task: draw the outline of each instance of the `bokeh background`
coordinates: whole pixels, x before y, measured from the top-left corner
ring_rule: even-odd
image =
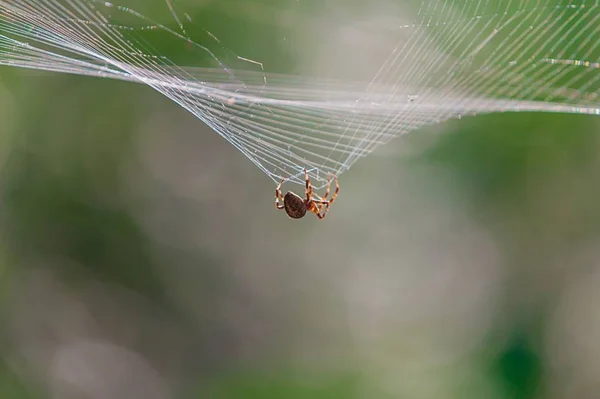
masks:
[[[143,85],[84,77],[0,68],[0,285],[0,398],[262,398],[266,399],[435,398],[597,398],[600,394],[600,240],[600,119],[590,116],[522,113],[475,116],[430,127],[397,139],[356,164],[340,177],[341,193],[327,218],[293,221],[273,208],[273,184],[238,151],[180,107]],[[382,4],[254,1],[190,2],[176,3],[198,25],[210,31],[236,53],[263,62],[267,71],[355,78],[376,69],[394,44],[382,25]],[[173,23],[163,1],[129,3],[163,23]],[[185,60],[188,49],[172,47],[170,56]]]

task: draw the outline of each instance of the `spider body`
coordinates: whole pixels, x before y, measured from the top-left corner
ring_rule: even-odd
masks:
[[[304,217],[307,212],[307,205],[304,199],[292,192],[287,192],[285,195],[283,200],[285,212],[287,213],[290,218],[297,219]]]
[[[275,204],[277,209],[284,209],[289,217],[293,219],[299,219],[305,216],[307,212],[312,212],[320,219],[324,218],[337,196],[339,192],[339,185],[336,177],[333,177],[336,185],[336,189],[330,199],[329,196],[332,177],[333,176],[329,175],[327,189],[324,197],[321,197],[313,192],[313,188],[307,173],[306,169],[304,169],[306,184],[306,198],[304,199],[298,195],[292,192],[287,192],[284,197],[281,193],[281,187],[286,179],[284,179],[280,182],[275,191]]]

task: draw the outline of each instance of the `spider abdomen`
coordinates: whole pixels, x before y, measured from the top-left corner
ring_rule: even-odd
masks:
[[[287,192],[284,197],[284,207],[286,212],[290,218],[297,219],[304,217],[307,211],[307,208],[304,200],[293,192]]]

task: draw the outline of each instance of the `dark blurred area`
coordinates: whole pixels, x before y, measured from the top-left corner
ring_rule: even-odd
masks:
[[[599,122],[598,117],[536,113],[484,115],[443,123],[399,138],[365,158],[340,177],[341,193],[325,220],[291,220],[273,208],[273,184],[238,151],[187,112],[146,86],[114,81],[5,68],[0,69],[1,180],[0,245],[1,322],[0,335],[0,398],[271,398],[275,399],[324,398],[515,398],[596,398],[600,393],[600,312],[595,308],[600,296]],[[285,42],[278,49],[289,56],[279,67],[293,73],[297,64]],[[245,38],[234,46],[258,52]],[[211,25],[200,10],[193,20]]]

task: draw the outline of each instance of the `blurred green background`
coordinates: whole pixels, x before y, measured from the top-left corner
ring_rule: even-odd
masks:
[[[484,115],[443,123],[397,139],[363,160],[340,177],[341,195],[325,221],[292,221],[273,208],[273,184],[239,152],[187,112],[149,88],[136,84],[2,67],[0,71],[1,259],[0,398],[366,398],[592,398],[600,395],[600,313],[596,305],[600,296],[599,124],[598,117],[536,113]],[[363,3],[336,5],[300,2],[176,3],[193,21],[192,27],[207,29],[238,54],[262,62],[269,72],[332,74],[327,66],[316,68],[307,57],[324,30],[312,29],[334,17],[352,19],[370,9]],[[164,24],[171,17],[163,1],[128,4]],[[189,48],[166,45],[169,57],[185,66],[191,58]],[[202,40],[202,30],[190,33]]]

